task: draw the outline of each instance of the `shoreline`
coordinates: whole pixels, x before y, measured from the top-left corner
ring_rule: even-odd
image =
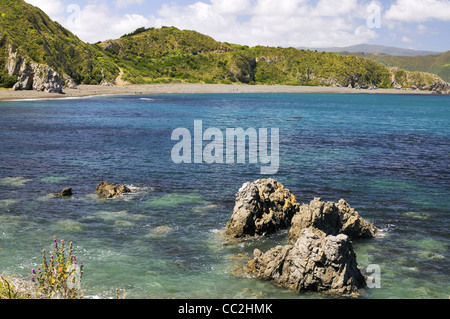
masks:
[[[107,86],[95,85],[79,85],[77,89],[73,89],[65,88],[63,94],[41,92],[32,90],[26,91],[15,91],[11,89],[0,89],[0,101],[67,98],[82,98],[105,95],[141,95],[164,94],[208,94],[231,93],[323,93],[346,94],[391,94],[398,95],[402,94],[423,95],[430,95],[435,93],[430,91],[383,89],[370,90],[368,89],[358,89],[339,87],[311,86],[264,85],[226,84],[137,84],[135,85]]]

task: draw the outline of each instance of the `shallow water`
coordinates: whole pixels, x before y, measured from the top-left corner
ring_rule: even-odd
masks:
[[[330,201],[347,200],[364,218],[373,222],[382,230],[381,236],[371,240],[353,242],[362,271],[372,264],[380,265],[382,288],[365,290],[362,298],[447,298],[450,294],[449,252],[450,168],[448,156],[450,149],[450,98],[443,96],[344,95],[322,94],[196,94],[178,95],[107,97],[75,100],[2,102],[0,107],[0,272],[27,275],[40,264],[40,250],[50,247],[54,236],[74,243],[75,255],[85,263],[83,282],[87,285],[87,297],[113,298],[115,289],[125,289],[129,298],[324,298],[320,294],[306,293],[297,294],[256,279],[236,277],[231,272],[246,261],[235,256],[241,253],[251,254],[255,248],[266,250],[278,244],[286,244],[287,232],[226,246],[221,234],[233,210],[235,194],[244,182],[266,177],[260,174],[261,164],[173,164],[170,152],[177,141],[171,141],[172,131],[179,127],[194,131],[194,120],[203,120],[203,128],[272,128],[280,128],[280,169],[274,177],[291,190],[300,202],[309,203],[315,196]],[[100,201],[95,194],[95,185],[104,180],[128,185],[135,191],[131,194],[114,200]],[[47,194],[61,191],[64,187],[72,187],[75,195],[70,199],[52,198]]]

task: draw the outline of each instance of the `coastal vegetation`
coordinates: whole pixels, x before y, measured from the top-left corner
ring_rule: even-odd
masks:
[[[44,12],[22,0],[5,0],[0,3],[0,87],[9,88],[15,86],[15,79],[21,81],[21,85],[16,89],[31,88],[45,90],[49,87],[44,85],[36,86],[29,83],[34,80],[29,74],[23,75],[25,67],[33,63],[38,64],[28,69],[28,73],[39,73],[42,81],[59,81],[58,77],[53,76],[51,80],[45,78],[42,65],[48,66],[58,74],[61,79],[61,85],[73,86],[77,84],[104,85],[113,85],[121,81],[133,84],[171,83],[214,83],[229,84],[233,83],[256,84],[351,87],[360,89],[399,88],[433,89],[436,82],[441,81],[437,76],[431,76],[419,73],[405,81],[396,81],[390,66],[401,64],[396,61],[379,63],[368,57],[336,54],[291,48],[256,46],[252,47],[217,41],[209,36],[194,31],[180,30],[174,27],[150,28],[142,27],[117,39],[108,40],[94,44],[85,43],[58,23],[51,20]],[[444,65],[422,69],[416,71],[439,72],[445,75],[449,68]],[[49,85],[56,91],[60,91],[59,86]],[[446,86],[439,85],[440,90],[446,91]],[[420,84],[413,82],[416,78]]]
[[[438,54],[432,54],[416,56],[403,56],[374,53],[362,53],[364,52],[357,53],[343,52],[342,54],[359,56],[369,58],[387,67],[398,67],[411,72],[417,71],[431,73],[438,75],[445,81],[450,82],[450,51],[449,51]]]
[[[362,86],[370,86],[389,87],[390,81],[390,74],[388,69],[369,59],[290,48],[256,46],[251,48],[247,46],[235,45],[216,41],[210,37],[194,31],[183,31],[173,27],[164,27],[160,29],[151,28],[147,29],[141,28],[116,40],[110,40],[97,44],[104,50],[110,53],[125,72],[123,79],[131,83],[162,83],[185,82],[224,83],[271,84],[298,85],[328,85],[355,86],[357,82]]]
[[[53,249],[50,253],[50,259],[45,248],[42,252],[42,265],[37,269],[32,269],[31,274],[29,279],[24,279],[14,275],[6,277],[0,275],[0,299],[82,299],[81,281],[83,273],[83,263],[78,264],[77,259],[73,252],[73,243],[70,242],[68,251],[66,252],[65,240],[61,240],[59,245],[55,236],[53,242]]]
[[[0,2],[0,84],[4,87],[11,87],[12,79],[8,77],[14,70],[8,70],[8,62],[13,55],[23,57],[36,63],[48,65],[61,75],[67,75],[77,83],[90,84],[100,84],[103,78],[113,79],[113,74],[117,74],[119,70],[112,60],[108,58],[104,52],[96,46],[85,43],[58,23],[53,21],[40,9],[26,3],[22,0],[5,0]]]

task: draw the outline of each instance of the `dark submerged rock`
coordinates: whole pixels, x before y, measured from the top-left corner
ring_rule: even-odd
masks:
[[[66,188],[64,189],[59,193],[54,193],[50,194],[54,197],[58,197],[56,198],[63,197],[71,197],[73,195],[72,188],[68,187],[70,188]]]

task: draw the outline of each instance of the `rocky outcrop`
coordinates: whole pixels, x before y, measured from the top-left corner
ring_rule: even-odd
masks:
[[[445,94],[450,95],[450,84],[440,79],[438,79],[429,86],[429,90],[437,93],[438,94]]]
[[[450,84],[446,82],[441,78],[437,75],[424,72],[409,72],[395,67],[390,69],[391,79],[391,84],[395,89],[402,90],[411,90],[430,91],[436,94],[450,94]]]
[[[132,191],[127,187],[128,186],[115,184],[104,181],[103,180],[96,188],[97,196],[101,199],[112,199],[117,197],[126,193],[130,193]]]
[[[371,238],[375,236],[377,229],[373,224],[362,219],[359,215],[345,200],[341,199],[338,203],[324,202],[320,198],[316,198],[308,204],[302,204],[297,214],[293,217],[291,227],[289,233],[289,238],[293,243],[298,239],[305,228],[314,227],[322,231],[328,235],[333,235],[344,234],[348,236],[352,239]]]
[[[245,183],[237,193],[233,214],[225,229],[225,235],[232,238],[239,238],[268,235],[284,228],[289,228],[289,239],[292,245],[278,246],[264,253],[256,248],[252,258],[245,267],[237,269],[233,274],[238,275],[243,272],[246,276],[251,275],[264,280],[272,281],[279,285],[297,291],[310,291],[349,296],[358,296],[361,288],[365,287],[365,279],[359,269],[351,240],[361,238],[370,238],[376,235],[377,229],[373,224],[362,219],[359,215],[345,200],[341,199],[338,203],[324,202],[320,198],[316,198],[308,204],[299,205],[293,194],[280,183],[273,179],[264,179],[249,183]]]
[[[360,289],[365,286],[365,279],[357,266],[356,256],[348,236],[341,234],[334,236],[327,236],[319,230],[312,228],[307,228],[302,230],[301,234],[294,245],[278,246],[264,253],[257,249],[254,252],[254,258],[247,264],[246,271],[257,278],[274,282],[279,285],[297,291],[309,291],[351,296],[357,296]]]
[[[280,183],[273,179],[264,179],[249,183],[245,183],[241,188],[236,195],[236,200],[234,210],[230,220],[226,225],[225,236],[233,238],[239,238],[265,235],[274,233],[279,230],[287,228],[291,225],[291,221],[299,206],[295,197],[291,192]]]
[[[116,55],[120,55],[118,56],[123,57],[125,56],[125,48],[121,41],[119,40],[107,40],[99,44],[102,48],[104,50]]]
[[[11,46],[8,49],[8,57],[6,65],[7,71],[9,75],[17,76],[17,82],[13,87],[14,90],[33,90],[51,93],[62,93],[63,85],[60,77],[58,73],[48,66],[43,64],[38,64],[19,54],[18,51],[13,51]]]
[[[67,75],[63,75],[64,88],[65,87],[71,89],[77,89],[78,87],[78,86],[74,80],[69,76]]]

